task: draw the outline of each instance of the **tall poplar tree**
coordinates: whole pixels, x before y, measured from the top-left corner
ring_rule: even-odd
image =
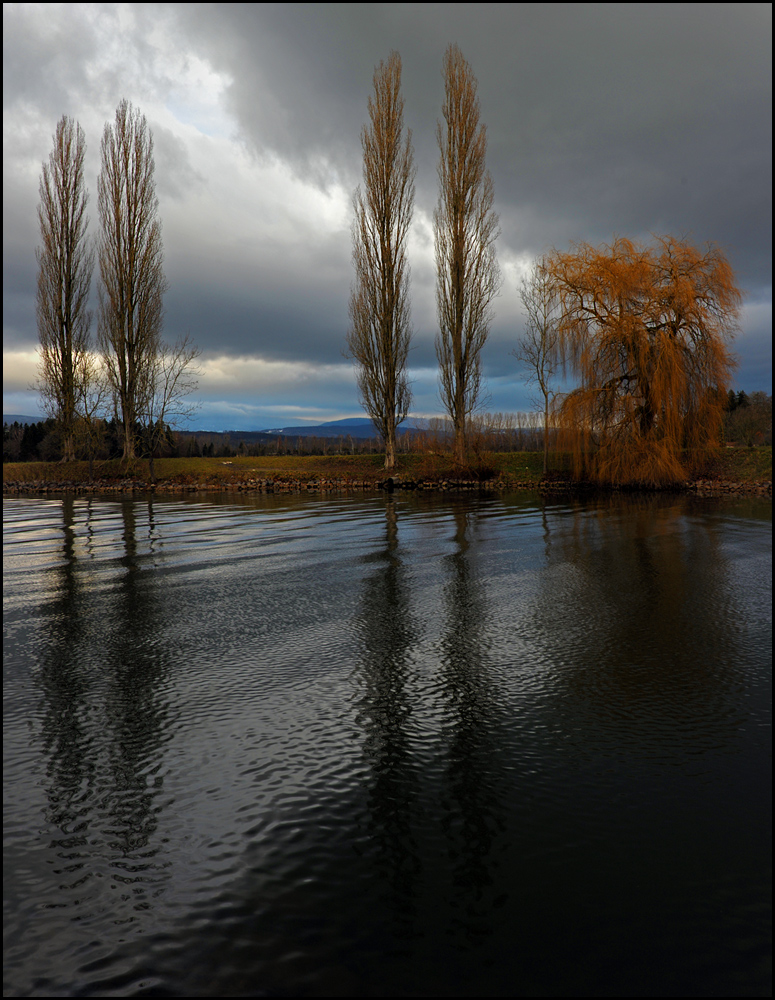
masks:
[[[163,249],[154,174],[153,139],[145,117],[126,100],[122,100],[116,111],[114,125],[106,124],[101,144],[102,166],[98,184],[98,205],[101,230],[99,243],[100,289],[99,340],[123,429],[123,458],[130,461],[136,454],[136,425],[140,415],[141,401],[148,394],[148,380],[153,377],[154,362],[159,350],[163,316],[163,295],[167,287],[163,269]]]
[[[370,124],[364,127],[361,138],[363,151],[363,187],[356,190],[353,201],[355,215],[352,230],[355,279],[349,304],[350,325],[347,337],[348,354],[357,366],[357,380],[362,403],[385,443],[385,469],[395,468],[397,428],[407,415],[411,397],[406,365],[411,336],[409,293],[409,269],[406,257],[406,243],[413,210],[415,172],[410,132],[403,134],[403,99],[401,95],[401,61],[398,53],[392,52],[386,64],[381,61],[374,74],[374,95],[368,102]]]
[[[444,121],[437,124],[437,137],[440,153],[438,169],[439,199],[434,216],[439,332],[435,343],[440,369],[440,396],[452,420],[454,432],[454,457],[457,464],[465,463],[467,421],[481,399],[481,352],[488,335],[492,317],[491,302],[500,287],[500,275],[493,245],[499,234],[498,218],[493,209],[494,194],[492,180],[485,168],[486,128],[481,122],[476,79],[457,45],[450,45],[444,57],[445,98],[442,111]]]
[[[39,187],[40,201],[38,208],[41,242],[35,253],[39,264],[36,307],[41,356],[37,384],[48,410],[57,420],[61,432],[63,461],[75,459],[75,425],[83,360],[89,348],[90,315],[88,302],[94,259],[93,252],[87,241],[88,218],[86,212],[88,197],[84,181],[85,137],[80,125],[64,115],[58,122],[48,163],[43,164]]]

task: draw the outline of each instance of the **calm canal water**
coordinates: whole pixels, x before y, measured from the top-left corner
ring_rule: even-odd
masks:
[[[771,504],[658,497],[544,502],[535,495],[464,497],[419,495],[202,499],[17,498],[4,501],[5,996],[769,996],[770,850]]]

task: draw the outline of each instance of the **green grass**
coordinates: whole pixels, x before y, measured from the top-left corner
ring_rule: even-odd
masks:
[[[737,448],[723,449],[709,461],[705,471],[710,478],[745,483],[768,481],[772,481],[772,446],[764,446],[755,448]]]
[[[324,479],[375,482],[385,480],[384,455],[274,456],[219,458],[162,458],[154,460],[157,481],[183,484],[239,482],[248,479],[299,479],[305,481]],[[449,455],[419,454],[400,455],[394,475],[405,479],[420,480],[467,479],[486,480],[502,478],[512,481],[540,482],[542,470],[541,456],[535,453],[486,454],[463,469],[455,468]],[[83,460],[70,463],[52,462],[6,463],[3,467],[4,482],[88,482],[88,463]],[[149,477],[148,460],[138,460],[128,466],[116,459],[94,463],[94,479],[111,482],[131,478],[146,481]]]
[[[378,477],[384,458],[375,456],[283,456],[216,458],[157,458],[154,463],[157,480],[185,483],[193,481],[214,482],[219,480],[226,482],[248,478],[296,477],[315,478],[328,474],[336,477],[366,475],[370,478]],[[27,482],[36,480],[55,481],[88,481],[88,463],[82,460],[70,463],[6,463],[3,467],[3,480]],[[94,479],[115,481],[130,478],[147,480],[149,476],[148,460],[138,460],[128,465],[118,459],[94,462]]]

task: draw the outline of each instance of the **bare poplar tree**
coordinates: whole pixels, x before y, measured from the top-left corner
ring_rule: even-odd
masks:
[[[358,368],[357,380],[362,404],[373,421],[385,444],[385,469],[395,468],[397,428],[407,415],[411,398],[406,366],[411,336],[409,290],[409,270],[406,258],[406,242],[413,210],[415,172],[410,131],[403,137],[403,99],[400,92],[401,76],[401,57],[393,51],[386,64],[381,61],[374,74],[374,96],[368,99],[370,123],[362,132],[364,190],[357,188],[353,200],[355,216],[352,229],[355,278],[349,305],[350,325],[347,337],[348,353]]]
[[[492,208],[494,197],[492,179],[485,169],[486,127],[481,123],[476,79],[457,45],[453,44],[446,50],[443,67],[445,94],[442,122],[437,123],[437,137],[440,153],[438,172],[440,193],[434,219],[437,278],[437,305],[440,331],[435,342],[440,368],[440,396],[454,427],[454,460],[464,465],[466,454],[466,422],[481,400],[481,351],[488,335],[492,315],[490,304],[500,285],[500,276],[493,245],[499,234],[498,218]]]
[[[130,461],[136,454],[136,423],[139,416],[139,407],[159,346],[163,317],[163,294],[168,286],[163,272],[163,250],[154,175],[153,139],[145,117],[125,99],[117,107],[114,125],[106,124],[101,144],[102,166],[98,184],[98,204],[101,232],[99,244],[100,294],[99,341],[123,426],[123,458]]]
[[[559,357],[559,333],[560,311],[559,294],[549,272],[546,261],[542,258],[536,261],[528,277],[523,279],[520,290],[520,297],[526,313],[525,329],[517,347],[512,353],[522,364],[526,371],[526,379],[528,383],[538,387],[543,415],[543,474],[547,474],[551,414],[556,394],[554,378],[561,363]]]
[[[75,424],[79,391],[78,381],[84,355],[88,352],[91,316],[88,303],[94,256],[86,236],[88,221],[86,210],[88,196],[84,182],[85,137],[80,125],[64,115],[58,122],[48,163],[43,164],[39,188],[40,202],[38,210],[42,245],[35,251],[39,267],[36,308],[41,354],[37,385],[48,411],[57,419],[62,435],[63,461],[75,459]]]

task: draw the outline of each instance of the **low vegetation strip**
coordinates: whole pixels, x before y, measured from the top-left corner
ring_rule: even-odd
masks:
[[[542,475],[542,456],[535,452],[488,454],[467,468],[455,469],[447,455],[400,455],[396,473],[388,478],[382,466],[382,456],[288,456],[238,457],[228,460],[209,458],[180,458],[156,459],[157,482],[151,483],[146,462],[136,461],[130,468],[118,460],[96,463],[90,478],[88,462],[48,463],[6,463],[3,467],[3,493],[36,492],[64,492],[115,493],[155,491],[159,493],[192,492],[265,492],[400,489],[474,490],[538,489],[544,491],[561,491],[585,488],[585,484],[572,481],[562,456],[555,456],[555,471]],[[698,492],[771,494],[771,447],[752,449],[728,449],[715,454],[695,476],[678,487]]]

